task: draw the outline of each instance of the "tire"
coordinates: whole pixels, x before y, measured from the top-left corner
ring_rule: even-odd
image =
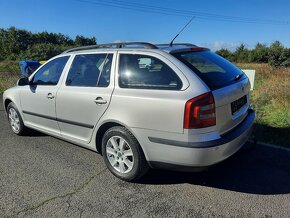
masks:
[[[23,120],[16,106],[13,102],[10,102],[7,107],[7,115],[10,126],[13,132],[18,135],[24,135],[28,132],[28,128],[24,126]]]
[[[142,150],[136,138],[132,135],[133,134],[124,127],[117,126],[111,128],[106,131],[103,137],[102,142],[102,154],[106,165],[113,175],[121,179],[127,181],[135,181],[141,178],[148,171],[149,167]]]

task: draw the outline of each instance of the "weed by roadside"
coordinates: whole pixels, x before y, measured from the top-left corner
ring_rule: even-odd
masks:
[[[288,147],[290,147],[290,68],[285,68],[281,67],[279,68],[271,67],[266,64],[237,64],[241,68],[248,68],[255,69],[256,73],[254,90],[251,94],[252,105],[256,111],[257,114],[254,132],[259,140],[265,142],[277,144]]]
[[[4,62],[0,62],[0,93],[4,92],[7,88],[11,87],[16,85],[17,80],[21,77],[20,73],[20,69],[18,63],[14,61],[2,61]]]

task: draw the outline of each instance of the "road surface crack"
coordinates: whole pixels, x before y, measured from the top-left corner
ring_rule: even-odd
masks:
[[[29,211],[32,211],[39,208],[44,205],[48,203],[57,199],[60,199],[73,196],[75,194],[81,191],[90,183],[97,177],[102,174],[102,173],[106,171],[107,168],[105,168],[98,172],[97,174],[93,175],[88,178],[75,189],[74,190],[61,195],[54,196],[47,199],[35,205],[33,205],[29,207],[23,209],[19,211],[12,215],[11,215],[7,217],[12,217],[10,218],[17,216],[21,213],[25,213]]]

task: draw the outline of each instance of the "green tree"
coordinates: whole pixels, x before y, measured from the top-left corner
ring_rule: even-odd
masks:
[[[228,49],[224,48],[221,49],[215,52],[217,53],[217,54],[229,60],[233,59],[232,58],[232,54]]]
[[[92,45],[96,45],[96,37],[87,38],[83,36],[78,35],[74,40],[67,36],[60,33],[50,33],[46,31],[37,33],[33,33],[29,31],[15,28],[16,27],[11,27],[7,29],[0,28],[0,60],[18,60],[23,58],[32,59],[48,59],[60,53],[64,50],[75,46]]]
[[[14,60],[22,50],[26,50],[28,46],[32,43],[32,33],[25,30],[17,29],[15,27],[11,27],[6,30],[2,29],[0,31],[0,37],[1,59],[9,59]]]
[[[25,54],[23,54],[23,58],[27,59],[42,60],[47,60],[59,54],[68,48],[66,47],[61,45],[57,45],[50,43],[39,43],[31,46],[30,46]]]
[[[54,33],[48,33],[46,30],[45,32],[35,33],[33,36],[34,43],[47,43],[59,45],[73,45],[74,43],[72,39],[67,36],[64,35],[59,33],[58,34]]]
[[[284,48],[283,52],[282,53],[282,57],[283,61],[281,65],[285,67],[289,67],[290,65],[290,48],[286,49],[288,48]]]
[[[284,46],[279,41],[275,41],[269,48],[269,58],[268,62],[271,66],[278,67],[276,66],[281,66],[283,62],[287,59],[285,56],[284,50]]]
[[[245,45],[241,44],[235,51],[236,52],[230,52],[230,51],[226,49],[222,49],[216,52],[218,54],[233,62],[248,63],[254,62],[257,63],[268,63],[272,66],[278,67],[281,66],[287,67],[290,66],[290,49],[285,47],[278,41],[273,42],[269,48],[265,44],[257,43],[254,49],[247,49]]]
[[[92,45],[96,45],[96,39],[95,37],[89,38],[87,38],[81,35],[77,35],[75,39],[74,44],[77,46],[83,46]]]
[[[235,61],[242,63],[250,61],[249,60],[249,51],[246,47],[245,44],[242,43],[236,50],[234,53]]]
[[[267,63],[269,58],[269,49],[265,44],[257,43],[254,49],[251,51],[250,56],[250,62],[263,63]]]

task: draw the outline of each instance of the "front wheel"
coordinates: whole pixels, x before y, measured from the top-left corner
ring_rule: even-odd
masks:
[[[17,108],[13,102],[12,102],[8,104],[7,109],[7,113],[10,126],[13,132],[18,135],[25,135],[26,132],[27,134],[27,128],[24,124],[21,116]]]
[[[113,127],[106,131],[103,137],[102,142],[102,152],[105,163],[108,168],[114,175],[123,180],[128,181],[133,181],[138,179],[142,177],[148,170],[148,165],[142,150],[136,138],[127,129],[123,127],[117,126],[118,127]]]

